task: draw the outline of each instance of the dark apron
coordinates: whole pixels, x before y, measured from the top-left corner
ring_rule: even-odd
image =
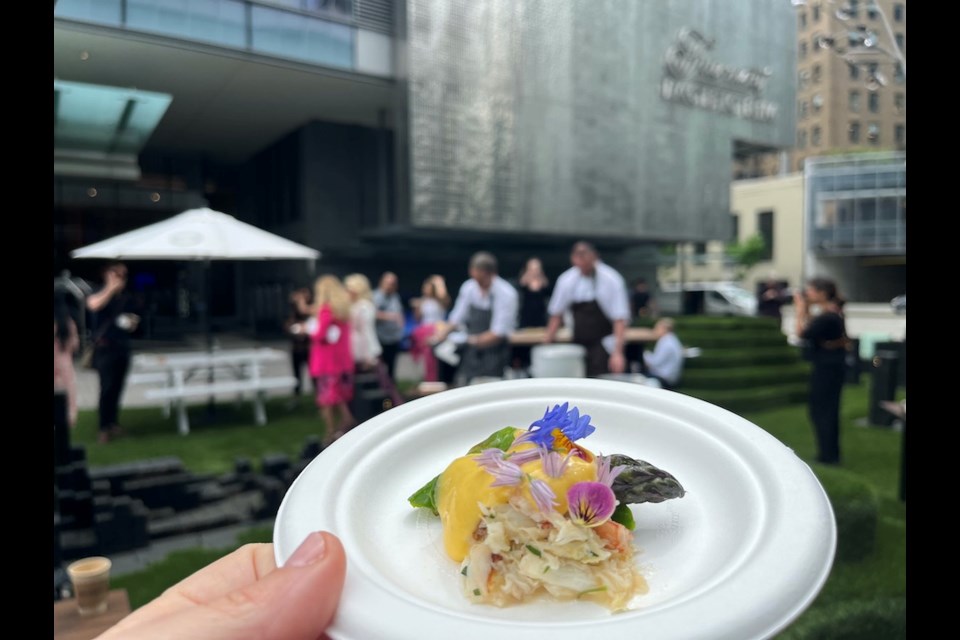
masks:
[[[457,373],[457,379],[460,384],[468,384],[473,378],[482,376],[503,377],[504,368],[508,365],[510,350],[507,340],[500,343],[486,348],[480,348],[473,345],[464,345],[461,354],[461,359]],[[490,309],[482,309],[472,305],[469,308],[466,323],[466,328],[468,335],[478,335],[490,330],[492,318],[493,300],[491,295],[491,304]]]
[[[588,377],[595,377],[609,372],[608,364],[609,360],[609,355],[601,342],[603,338],[612,333],[613,327],[611,322],[605,315],[597,302],[593,301],[574,303],[571,307],[574,322],[573,335],[573,342],[584,346],[587,350],[586,359],[586,373]]]

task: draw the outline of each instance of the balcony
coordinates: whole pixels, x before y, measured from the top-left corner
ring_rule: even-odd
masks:
[[[358,50],[358,37],[362,46],[372,36],[379,51],[390,34],[391,26],[386,20],[390,3],[385,0],[279,0],[272,2],[253,0],[59,0],[54,7],[55,18],[159,35],[348,71],[370,72],[359,58],[365,54]],[[370,23],[368,5],[376,5],[378,22]]]
[[[906,222],[861,222],[854,224],[840,224],[828,227],[821,227],[813,229],[813,250],[817,255],[828,256],[841,256],[906,254]]]

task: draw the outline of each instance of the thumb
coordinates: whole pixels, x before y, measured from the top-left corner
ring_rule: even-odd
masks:
[[[326,532],[314,532],[308,536],[283,567],[271,572],[261,579],[230,592],[202,607],[197,607],[188,614],[194,621],[181,621],[185,637],[208,638],[261,638],[265,640],[317,640],[333,620],[344,583],[346,560],[342,544],[334,535]]]

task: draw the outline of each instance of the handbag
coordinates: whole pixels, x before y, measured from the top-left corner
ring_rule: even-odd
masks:
[[[118,319],[119,313],[111,317],[108,322],[104,322],[96,334],[82,352],[78,360],[79,367],[86,369],[95,369],[94,359],[97,343],[103,338],[107,329]]]

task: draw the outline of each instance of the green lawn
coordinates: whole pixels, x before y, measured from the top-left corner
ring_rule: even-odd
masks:
[[[784,640],[809,640],[815,638],[846,640],[869,638],[876,640],[905,637],[903,630],[906,588],[906,508],[897,498],[901,434],[890,430],[857,426],[853,423],[867,414],[869,384],[866,377],[861,385],[846,388],[843,396],[842,431],[843,470],[823,469],[814,464],[812,469],[821,475],[837,511],[848,491],[838,486],[836,478],[847,478],[871,496],[870,506],[876,513],[876,540],[863,560],[835,563],[830,577],[817,601],[779,639]],[[307,436],[323,434],[323,426],[310,399],[304,399],[298,408],[287,410],[283,399],[268,404],[269,425],[254,427],[249,412],[226,406],[218,409],[219,422],[203,424],[204,407],[192,410],[192,433],[187,438],[177,435],[174,420],[163,420],[156,409],[124,410],[122,420],[128,435],[106,445],[96,445],[95,413],[82,411],[74,441],[86,445],[91,466],[166,455],[179,456],[191,471],[217,473],[231,469],[236,456],[250,457],[256,465],[263,453],[280,452],[297,456]],[[236,547],[222,550],[191,549],[177,552],[140,573],[116,579],[118,585],[129,589],[133,606],[139,606],[190,573]],[[746,418],[762,427],[789,446],[804,460],[814,460],[813,436],[805,405],[792,406],[745,414]],[[270,531],[254,531],[252,540],[269,540]]]

